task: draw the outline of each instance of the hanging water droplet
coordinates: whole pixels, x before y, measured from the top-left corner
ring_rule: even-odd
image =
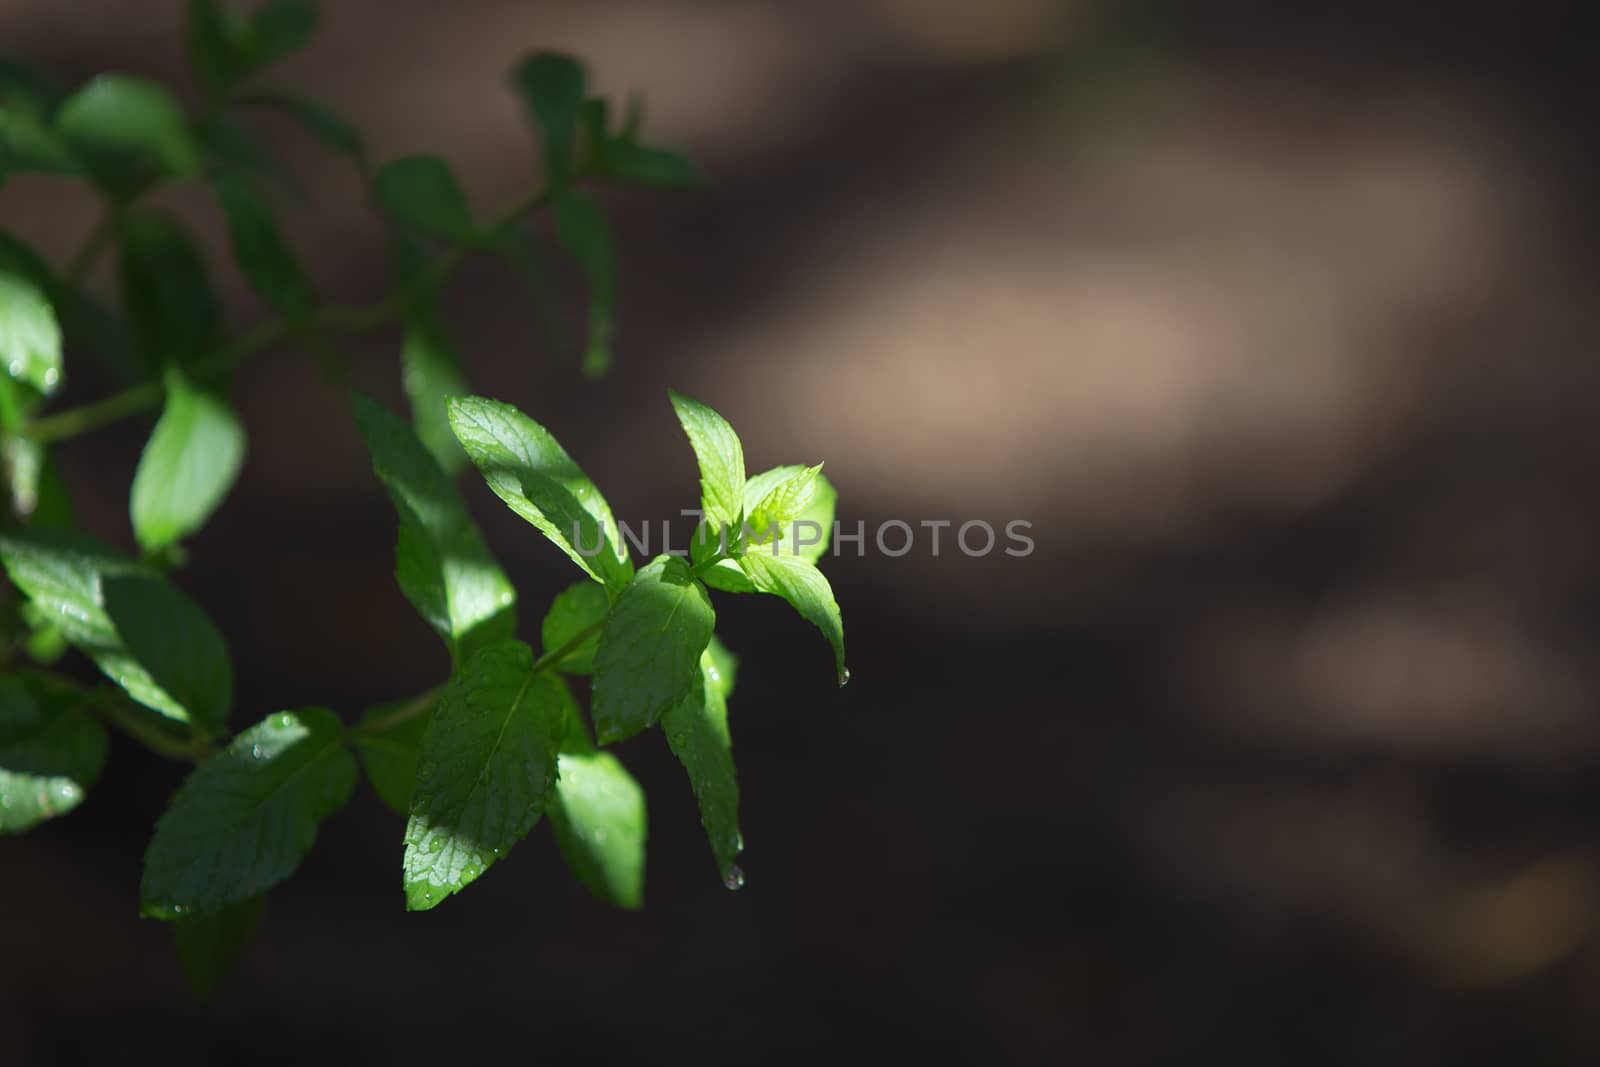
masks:
[[[838,683],[840,687],[846,686],[851,679],[851,674],[848,668],[846,667],[840,669]]]
[[[723,883],[726,888],[731,891],[738,891],[745,885],[745,874],[737,864],[729,866],[724,874]]]
[[[501,593],[499,601],[502,606],[507,606],[513,603],[514,598],[512,592],[506,591]]]

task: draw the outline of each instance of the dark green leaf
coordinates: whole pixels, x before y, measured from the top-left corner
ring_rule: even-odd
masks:
[[[571,56],[547,52],[534,54],[522,60],[513,70],[512,83],[542,134],[547,168],[553,181],[561,184],[570,176],[574,163],[573,156],[579,117],[585,100],[587,79],[583,66]]]
[[[728,724],[727,696],[732,687],[731,657],[715,639],[699,659],[699,674],[686,694],[663,718],[662,723],[670,748],[687,772],[701,812],[701,818],[721,877],[730,888],[738,888],[743,880],[735,861],[744,847],[738,821],[739,795]]]
[[[148,667],[140,662],[108,612],[106,584],[126,576],[154,580],[154,573],[90,538],[64,529],[36,526],[26,531],[0,534],[0,556],[13,582],[28,596],[43,618],[52,620],[67,640],[93,658],[102,671],[142,704],[177,722],[217,721],[218,708],[211,702],[192,711],[174,690],[189,690],[191,700],[220,691],[220,686],[196,686],[182,670],[172,677],[156,676],[176,662],[181,668],[183,650],[226,648],[210,622],[192,603],[178,609],[166,603],[155,605],[166,613],[167,624],[178,628],[162,633],[140,633],[135,640],[148,655],[153,641],[163,641],[174,647],[167,652],[154,654]],[[125,621],[140,621],[139,600],[122,605]],[[183,597],[175,589],[167,599]]]
[[[274,714],[237,736],[223,751],[192,771],[158,822],[146,855],[141,890],[142,912],[163,920],[216,911],[254,898],[290,876],[312,847],[320,824],[347,802],[357,776],[355,761],[344,747],[339,718],[324,708]]]
[[[466,456],[450,428],[447,407],[448,397],[467,394],[468,389],[456,348],[432,309],[418,309],[409,318],[401,356],[402,385],[410,403],[417,437],[446,473],[453,476],[466,463]]]
[[[374,470],[394,503],[400,522],[396,577],[407,598],[444,639],[455,661],[461,662],[472,649],[510,636],[515,629],[515,593],[508,579],[488,551],[454,484],[426,451],[410,428],[400,419],[360,393],[353,395],[354,413],[373,460]]]
[[[506,641],[482,649],[459,670],[444,693],[427,730],[406,835],[404,886],[408,910],[428,910],[476,879],[531,829],[545,810],[555,786],[557,753],[565,730],[565,687],[548,673],[532,674],[533,650],[519,641]]]
[[[209,1002],[222,982],[236,966],[264,917],[267,896],[262,895],[212,913],[181,917],[171,924],[180,961],[196,998],[202,1003]]]
[[[153,178],[163,176],[181,178],[193,175],[200,167],[203,155],[191,137],[183,113],[169,92],[154,82],[126,75],[107,74],[98,76],[62,104],[56,116],[57,129],[78,158],[82,159],[96,182],[110,195],[124,198],[143,188]]]
[[[440,690],[432,690],[414,698],[373,707],[364,714],[354,735],[369,779],[381,800],[401,816],[408,815],[421,757],[423,739],[440,695]]]
[[[448,407],[452,431],[493,491],[515,512],[531,523],[615,596],[633,575],[612,511],[599,491],[547,430],[508,404],[479,397],[453,398]]]
[[[395,160],[382,166],[373,177],[374,196],[385,212],[396,221],[429,234],[465,242],[479,235],[467,199],[447,162],[437,156],[412,156]]]
[[[545,655],[552,654],[604,619],[609,607],[609,599],[603,586],[584,580],[569,587],[555,598],[542,623],[542,644]],[[552,666],[562,672],[576,675],[589,674],[593,668],[593,658],[598,647],[599,635],[597,631]]]
[[[251,70],[258,69],[302,47],[314,32],[318,19],[318,7],[307,0],[267,0],[256,12],[251,22],[250,47]]]
[[[249,24],[230,7],[220,5],[214,0],[187,0],[184,15],[184,40],[189,63],[202,87],[214,98],[223,96],[242,74],[249,62]]]
[[[688,566],[680,557],[659,556],[640,571],[615,602],[602,633],[595,658],[591,707],[600,744],[621,741],[655,724],[683,696],[699,673],[699,662],[714,629],[715,615],[706,589],[692,577]]]
[[[591,202],[565,194],[554,201],[553,214],[557,238],[578,263],[584,275],[588,289],[587,337],[582,366],[584,374],[592,379],[603,376],[611,366],[617,296],[617,269],[615,252],[609,230],[601,213]]]
[[[638,185],[667,188],[693,188],[705,185],[704,176],[688,158],[673,150],[643,145],[620,139],[607,143],[603,152],[600,170],[606,176]]]
[[[200,529],[224,499],[240,473],[246,446],[245,431],[236,414],[220,397],[190,383],[180,372],[173,370],[166,375],[166,404],[141,456],[130,491],[130,514],[137,539],[146,550],[154,551],[180,541]]]
[[[703,516],[714,530],[732,530],[735,535],[744,512],[743,503],[745,480],[745,468],[741,442],[730,424],[709,406],[673,391],[668,390],[674,409],[695,453],[700,473]]]
[[[291,321],[302,320],[310,311],[315,298],[311,284],[300,264],[283,239],[269,207],[248,179],[236,172],[224,171],[214,176],[212,184],[225,217],[235,260],[254,290],[273,308],[281,312]]]
[[[204,261],[184,231],[170,217],[148,212],[128,212],[118,226],[119,270],[124,309],[131,323],[136,344],[151,368],[191,364],[213,353],[220,341],[221,313]]]
[[[131,574],[105,577],[102,581],[104,607],[128,654],[146,670],[162,691],[186,710],[190,721],[205,732],[214,732],[226,721],[231,707],[233,679],[231,661],[225,642],[202,611],[178,590],[155,576]]]
[[[790,553],[776,542],[769,548],[752,548],[741,557],[738,563],[757,590],[780,596],[790,603],[801,616],[817,626],[834,650],[837,678],[841,686],[849,680],[849,673],[845,666],[844,641],[840,611],[827,580],[814,565]]]
[[[295,94],[274,90],[250,93],[239,101],[242,105],[272,110],[291,118],[329,149],[361,161],[364,157],[364,147],[360,136],[350,124],[320,104]]]
[[[104,728],[85,712],[83,696],[74,688],[43,675],[28,674],[0,677],[0,835],[20,833],[44,821],[74,811],[98,777],[106,755],[107,740]]]

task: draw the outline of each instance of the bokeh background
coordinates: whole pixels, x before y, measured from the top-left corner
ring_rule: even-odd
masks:
[[[1600,521],[1593,50],[1575,4],[857,0],[849,3],[337,0],[313,45],[270,79],[317,95],[361,124],[378,158],[431,150],[452,159],[485,209],[511,202],[539,168],[504,72],[534,47],[581,54],[608,92],[645,91],[652,138],[689,149],[715,178],[704,193],[609,195],[624,266],[616,372],[591,385],[545,344],[521,282],[496,262],[470,262],[448,306],[474,385],[550,425],[630,522],[670,517],[696,494],[692,459],[664,397],[668,385],[708,400],[741,430],[752,467],[825,459],[846,520],[1031,520],[1037,551],[1026,559],[930,551],[827,562],[845,617],[854,682],[837,691],[817,635],[773,598],[719,598],[719,628],[744,662],[732,719],[743,790],[747,888],[721,889],[681,773],[656,735],[623,747],[653,803],[646,910],[623,915],[589,899],[564,870],[543,826],[472,890],[431,914],[406,916],[399,890],[400,822],[363,791],[272,904],[260,937],[215,1005],[192,1005],[163,927],[134,918],[140,853],[178,773],[124,741],[84,809],[0,848],[0,1063],[102,1063],[154,1049],[172,1063],[335,1055],[376,1062],[511,1055],[530,1062],[787,1062],[1524,1064],[1600,1062],[1600,676]],[[242,480],[177,577],[231,637],[240,720],[316,702],[345,714],[437,683],[446,658],[392,583],[394,520],[337,390],[288,348],[249,364],[238,383],[252,450]],[[72,82],[111,68],[183,80],[178,3],[0,0],[0,45]],[[283,212],[325,292],[359,300],[380,292],[386,252],[353,175],[284,126],[259,126],[307,190]],[[149,423],[135,420],[68,444],[59,453],[89,527],[130,545],[125,492]],[[524,634],[571,574],[565,560],[468,477],[469,502],[524,596]],[[0,222],[61,260],[93,223],[92,204],[63,184],[15,178],[0,195]],[[348,344],[356,384],[399,408],[396,335]],[[203,197],[167,201],[203,230],[221,270],[223,241]],[[81,360],[62,406],[106,391]],[[262,315],[239,281],[222,270],[239,324]]]

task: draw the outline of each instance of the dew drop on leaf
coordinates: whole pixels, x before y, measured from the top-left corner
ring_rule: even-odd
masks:
[[[729,891],[737,891],[745,885],[745,874],[737,864],[729,866],[724,875],[723,884]]]

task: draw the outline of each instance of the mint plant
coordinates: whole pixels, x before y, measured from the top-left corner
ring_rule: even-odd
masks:
[[[269,0],[248,16],[212,0],[185,5],[186,44],[204,107],[190,114],[165,87],[109,73],[68,94],[26,66],[0,59],[0,176],[38,170],[92,185],[105,207],[80,251],[58,271],[18,239],[0,232],[0,446],[5,490],[0,555],[8,581],[0,609],[0,835],[23,832],[81,806],[107,758],[109,726],[164,757],[195,765],[153,828],[140,883],[140,914],[171,923],[183,968],[203,995],[223,977],[261,920],[268,892],[292,875],[364,776],[380,799],[406,819],[400,863],[406,907],[426,911],[469,886],[547,816],[561,854],[580,883],[624,909],[642,906],[647,824],[645,794],[610,747],[659,725],[697,800],[719,876],[730,889],[742,885],[737,787],[727,715],[738,662],[718,638],[711,592],[777,594],[823,632],[841,685],[847,680],[840,609],[819,569],[836,495],[817,467],[781,466],[748,478],[738,435],[711,407],[673,393],[671,400],[699,463],[701,521],[689,550],[635,562],[604,496],[547,430],[511,405],[471,395],[438,303],[456,267],[470,253],[500,256],[543,291],[544,253],[526,222],[535,209],[549,209],[556,239],[588,280],[589,301],[582,371],[596,377],[610,366],[616,261],[602,214],[581,189],[597,179],[676,187],[699,178],[681,155],[642,142],[637,104],[616,127],[575,59],[541,52],[518,64],[511,80],[543,142],[543,183],[500,216],[485,222],[441,159],[420,155],[372,166],[358,132],[320,103],[258,82],[273,62],[310,38],[316,9],[298,0]],[[223,504],[247,457],[246,432],[229,399],[231,380],[249,358],[287,343],[311,353],[337,383],[343,374],[338,339],[388,325],[401,328],[400,369],[409,418],[352,392],[352,416],[398,519],[395,577],[404,595],[446,646],[452,668],[435,688],[367,709],[351,723],[329,708],[241,709],[251,724],[231,734],[235,694],[227,639],[172,579],[190,539]],[[376,303],[347,305],[324,301],[277,226],[271,191],[292,181],[257,143],[245,118],[260,111],[283,115],[358,168],[393,238],[393,289]],[[160,407],[128,493],[134,554],[81,531],[50,450],[58,442]],[[470,462],[501,501],[573,561],[580,579],[555,595],[540,619],[538,649],[519,638],[518,595],[470,515],[454,479]],[[262,324],[230,337],[203,258],[182,224],[145,203],[153,189],[201,184],[221,215],[238,270],[271,314]],[[49,412],[72,349],[97,354],[122,390],[81,407]],[[104,306],[83,281],[103,254],[115,253],[120,310]],[[74,648],[107,679],[88,685],[49,668]]]

